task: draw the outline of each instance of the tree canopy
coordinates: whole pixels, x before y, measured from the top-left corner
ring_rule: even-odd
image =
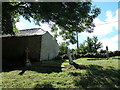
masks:
[[[93,31],[94,24],[93,23],[93,19],[95,19],[100,13],[100,9],[93,6],[91,2],[3,2],[2,5],[2,34],[10,34],[12,35],[16,33],[14,31],[16,28],[15,24],[18,20],[19,22],[19,16],[22,16],[27,20],[31,22],[31,19],[29,18],[33,18],[35,23],[39,25],[41,23],[39,23],[40,21],[44,23],[45,22],[49,23],[52,22],[54,23],[52,27],[52,31],[57,35],[62,35],[62,36],[65,40],[68,39],[69,39],[71,43],[76,43],[76,39],[75,36],[77,32],[79,33],[84,31],[91,32]],[[59,27],[61,30],[59,33],[57,32],[58,30]]]

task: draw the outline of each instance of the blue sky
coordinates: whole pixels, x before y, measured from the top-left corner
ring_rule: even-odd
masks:
[[[107,10],[114,12],[111,14],[115,15],[115,14],[114,10],[115,12],[118,8],[118,3],[116,2],[93,2],[93,5],[97,5],[95,6],[101,8],[101,13],[98,17],[99,19],[104,20],[107,18],[106,15],[106,13],[104,12],[109,11]]]
[[[117,14],[118,6],[118,2],[93,2],[93,5],[97,5],[95,6],[101,8],[101,13],[94,21],[94,22],[96,26],[93,33],[90,34],[85,32],[79,34],[79,43],[83,43],[84,39],[85,41],[88,35],[90,37],[97,36],[99,40],[100,41],[103,43],[103,48],[104,50],[107,45],[109,49],[109,50],[113,51],[118,49],[118,21],[117,23],[118,19],[118,12]],[[39,27],[40,26],[36,26],[33,22],[29,23],[29,22],[25,20],[21,17],[20,22],[16,23],[17,28],[21,30],[24,29]],[[49,25],[45,24],[42,24],[41,28],[42,28],[50,32],[51,34],[50,29]],[[75,45],[70,45],[70,48],[74,48],[77,46]],[[62,37],[58,38],[58,41],[63,42],[59,39],[62,39],[60,38]]]

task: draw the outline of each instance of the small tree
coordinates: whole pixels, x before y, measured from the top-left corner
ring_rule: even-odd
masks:
[[[87,53],[97,53],[97,50],[101,48],[102,47],[102,43],[97,41],[99,40],[98,39],[95,35],[93,38],[87,37],[87,40],[84,41],[83,44],[81,44],[79,48],[79,52],[83,52],[84,54]]]
[[[96,54],[97,52],[97,50],[101,48],[102,48],[102,43],[97,40],[99,39],[95,36],[93,36],[93,50]]]
[[[93,48],[94,50],[93,46],[93,42],[92,38],[87,37],[87,40],[85,42],[87,52],[93,52]]]

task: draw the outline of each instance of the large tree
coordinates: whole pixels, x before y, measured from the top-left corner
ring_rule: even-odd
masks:
[[[2,13],[2,34],[11,34],[11,35],[15,34],[14,31],[16,29],[15,24],[19,19],[19,16],[23,16],[25,19],[30,21],[31,23],[31,19],[29,18],[33,18],[35,23],[35,24],[39,24],[39,22],[51,22],[53,23],[52,27],[52,31],[55,32],[56,36],[58,35],[62,35],[65,40],[68,39],[72,43],[76,43],[76,37],[75,39],[76,34],[84,31],[92,32],[94,26],[93,21],[100,13],[100,9],[95,7],[93,7],[91,2],[3,2],[2,5],[3,12]],[[59,27],[61,30],[59,33],[57,32],[58,30]]]

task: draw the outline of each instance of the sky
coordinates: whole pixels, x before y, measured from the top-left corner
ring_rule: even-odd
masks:
[[[93,5],[95,5],[101,9],[101,13],[94,21],[96,27],[94,28],[94,32],[89,34],[90,33],[85,32],[79,33],[79,44],[83,43],[86,39],[88,36],[92,38],[93,36],[97,36],[99,41],[102,42],[103,48],[101,48],[105,50],[105,47],[108,46],[108,48],[111,52],[112,51],[118,50],[118,42],[120,43],[119,39],[118,41],[118,35],[120,38],[120,33],[118,33],[119,29],[118,31],[118,24],[120,23],[120,19],[118,19],[118,11],[120,11],[119,7],[118,6],[118,2],[93,2]],[[31,23],[23,18],[22,16],[19,23],[18,21],[16,24],[16,26],[19,30],[33,28],[37,28],[40,26],[35,25],[34,22],[31,22]],[[51,30],[48,24],[46,22],[45,24],[41,24],[40,28],[41,28],[51,33],[52,35]],[[60,38],[62,37],[58,37],[57,39],[59,44],[60,43],[64,41]],[[69,47],[70,48],[76,48],[76,44],[74,45],[71,44]]]

